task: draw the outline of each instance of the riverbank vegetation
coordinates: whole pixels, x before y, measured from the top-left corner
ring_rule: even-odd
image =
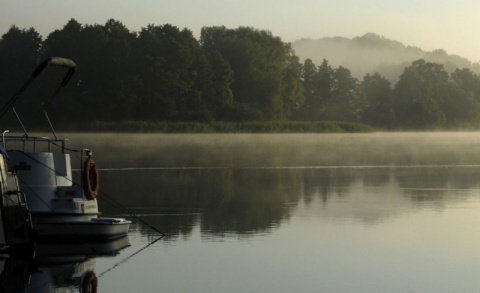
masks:
[[[129,31],[120,21],[110,20],[103,25],[83,25],[72,19],[62,29],[56,30],[43,39],[34,28],[22,29],[13,26],[0,38],[0,103],[8,100],[29,76],[37,64],[46,57],[59,56],[75,60],[78,69],[71,82],[49,110],[53,121],[70,129],[94,131],[106,130],[179,132],[304,132],[371,131],[365,125],[384,130],[406,129],[411,130],[468,128],[475,129],[480,125],[480,77],[469,69],[458,69],[452,73],[447,73],[442,65],[425,61],[420,59],[407,66],[395,85],[378,73],[366,74],[361,81],[353,77],[349,69],[341,66],[335,69],[325,60],[320,64],[315,64],[309,59],[301,62],[290,45],[269,32],[247,27],[228,29],[224,27],[203,27],[199,41],[194,37],[191,31],[168,25],[149,25],[136,32]],[[34,86],[29,96],[23,97],[18,106],[19,115],[33,119],[27,122],[27,127],[37,126],[37,102],[41,105],[39,95],[45,93],[52,79],[46,78]]]
[[[317,122],[311,121],[272,121],[264,122],[260,121],[238,122],[160,122],[138,121],[126,121],[114,122],[94,121],[89,123],[73,124],[67,124],[61,126],[62,131],[67,131],[74,132],[78,131],[87,132],[132,132],[155,133],[360,133],[373,132],[374,130],[369,126],[357,123],[344,122],[322,121]]]

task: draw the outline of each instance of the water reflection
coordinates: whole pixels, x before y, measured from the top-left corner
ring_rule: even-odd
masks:
[[[232,135],[81,135],[71,141],[83,141],[94,148],[101,175],[102,190],[150,224],[166,233],[165,239],[148,249],[104,280],[111,292],[132,291],[141,283],[146,291],[185,292],[412,292],[478,292],[478,278],[475,273],[480,263],[477,253],[480,237],[478,233],[480,200],[480,148],[476,147],[480,139],[480,134],[407,133],[403,134],[329,135]],[[144,243],[157,237],[157,233],[146,226],[132,225],[132,242]],[[115,216],[121,212],[102,202],[101,196],[99,200],[104,213]]]
[[[341,219],[350,218],[369,223],[373,223],[423,207],[441,208],[451,203],[460,202],[469,196],[469,192],[478,188],[480,180],[480,152],[476,146],[480,133],[405,133],[401,134],[317,135],[312,134],[270,135],[194,135],[78,134],[73,141],[82,141],[96,150],[102,178],[102,190],[143,217],[148,217],[148,222],[164,231],[172,240],[176,237],[188,237],[198,225],[203,234],[216,236],[233,235],[243,237],[268,232],[291,219],[293,214],[301,212],[298,206],[308,207],[319,203],[322,210],[317,216]],[[106,205],[101,205],[104,212],[114,214],[120,212]],[[145,234],[152,232],[145,228]]]
[[[113,257],[118,255],[122,249],[131,245],[127,236],[121,238],[103,242],[95,243],[75,243],[41,242],[36,243],[35,248],[35,258],[24,258],[17,255],[13,256],[3,256],[0,260],[0,292],[33,292],[38,293],[61,292],[97,292],[97,289],[99,281],[95,269],[96,257]]]
[[[299,206],[303,205],[317,210],[317,217],[323,217],[341,219],[354,219],[367,223],[375,223],[400,214],[427,207],[440,209],[446,205],[463,201],[479,188],[480,174],[476,168],[462,167],[436,168],[412,168],[392,167],[390,168],[353,168],[315,169],[289,168],[271,169],[245,168],[135,171],[111,172],[104,171],[102,175],[107,182],[117,180],[120,184],[107,187],[115,194],[124,196],[118,199],[127,206],[132,207],[154,227],[161,227],[171,240],[178,236],[187,237],[199,225],[203,235],[246,237],[260,233],[268,233],[282,224],[289,221],[293,214],[299,213]],[[132,182],[130,178],[135,178],[134,188],[122,182]]]

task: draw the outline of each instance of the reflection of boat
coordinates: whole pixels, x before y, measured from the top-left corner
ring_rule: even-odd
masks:
[[[59,89],[66,85],[75,71],[75,65],[73,61],[61,58],[50,58],[41,63],[34,71],[30,79],[25,83],[17,94],[13,96],[0,112],[0,117],[4,115],[8,109],[12,109],[24,131],[24,136],[3,136],[3,144],[7,150],[10,168],[19,172],[20,188],[25,195],[27,204],[32,216],[34,230],[36,230],[39,236],[56,237],[62,238],[66,235],[71,237],[94,238],[94,239],[119,237],[127,234],[131,221],[120,218],[99,217],[99,213],[96,198],[99,193],[99,181],[97,168],[92,158],[92,151],[85,149],[81,151],[81,159],[86,161],[81,168],[83,176],[82,182],[79,186],[73,182],[71,161],[66,146],[66,139],[58,139],[46,111],[46,107],[52,103]],[[52,97],[43,104],[42,110],[52,131],[54,138],[38,137],[30,136],[13,106],[24,90],[43,70],[50,66],[56,66],[68,69],[65,77]]]
[[[123,249],[130,246],[129,240],[127,236],[99,243],[75,243],[41,242],[36,244],[36,255],[34,259],[4,258],[0,260],[0,292],[33,292],[37,293],[58,292],[96,292],[98,281],[95,271],[96,257],[115,256]]]
[[[34,267],[35,271],[31,272],[27,292],[31,293],[70,292],[95,292],[98,285],[98,281],[94,271],[96,262],[96,258],[85,258],[76,262],[71,262],[51,264],[40,264],[34,263]]]
[[[123,236],[115,239],[103,241],[90,242],[64,241],[66,242],[52,241],[40,241],[36,242],[35,252],[36,252],[35,258],[38,263],[55,263],[59,261],[66,262],[68,259],[75,260],[93,256],[114,256],[118,254],[120,250],[121,250],[131,245],[130,244],[128,236]]]

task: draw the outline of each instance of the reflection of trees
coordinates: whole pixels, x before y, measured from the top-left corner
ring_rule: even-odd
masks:
[[[328,201],[333,195],[338,196],[342,196],[345,194],[341,191],[351,186],[355,182],[360,181],[367,186],[379,186],[387,184],[390,179],[390,172],[386,169],[380,171],[372,168],[326,168],[324,169],[312,169],[304,171],[303,179],[305,202],[309,205],[317,195],[321,198],[323,204],[326,205]]]
[[[452,189],[471,189],[479,186],[480,176],[475,168],[343,168],[321,169],[297,169],[225,168],[221,169],[191,169],[115,172],[102,172],[103,191],[125,206],[132,207],[132,211],[141,215],[145,221],[173,237],[177,236],[188,237],[198,225],[204,234],[224,235],[229,234],[245,234],[266,232],[290,218],[292,212],[302,198],[307,207],[318,197],[326,207],[332,198],[349,197],[347,205],[352,204],[353,197],[363,193],[372,193],[368,200],[376,200],[375,195],[383,196],[376,204],[388,201],[406,199],[413,202],[415,207],[424,204],[443,206],[445,200],[457,200],[461,197],[445,197],[452,193]],[[120,212],[100,201],[100,209],[105,213],[115,214]],[[155,233],[144,226],[144,234]],[[365,217],[368,210],[364,210],[361,217]],[[376,194],[368,188],[376,188]]]
[[[146,221],[169,235],[190,235],[194,226],[200,222],[201,228],[203,233],[223,234],[227,233],[244,234],[267,231],[284,220],[290,218],[289,209],[284,208],[286,203],[297,203],[300,196],[300,187],[301,171],[297,170],[245,169],[187,169],[181,170],[114,172],[102,172],[103,191],[108,191],[108,195],[115,195],[115,200],[141,214],[147,214]],[[115,209],[107,206],[100,201],[100,208],[105,213],[119,213]]]
[[[279,224],[284,220],[290,218],[290,211],[284,207],[286,203],[298,202],[300,195],[298,191],[298,185],[292,172],[286,172],[278,170],[246,169],[234,169],[221,185],[223,185],[223,191],[209,194],[210,200],[204,204],[205,211],[202,215],[202,229],[210,233],[221,234],[230,232],[242,234],[265,231]]]
[[[413,188],[418,187],[467,189],[475,188],[480,185],[480,174],[477,168],[465,167],[451,167],[437,168],[415,168],[399,169],[396,173],[396,177],[399,183],[403,187],[409,187]]]
[[[445,197],[455,191],[455,195],[451,200],[459,200],[464,198],[465,193],[458,191],[478,188],[480,183],[480,175],[477,168],[461,168],[451,167],[449,168],[425,168],[409,170],[404,170],[396,177],[399,184],[404,190],[405,196],[413,201],[418,205],[426,203],[441,205],[443,201],[447,200]]]
[[[321,197],[323,204],[327,203],[328,199],[334,192],[343,187],[349,186],[354,179],[355,181],[355,176],[349,172],[345,169],[320,169],[318,170],[308,170],[304,172],[304,190],[305,202],[307,203],[311,202],[311,201],[316,194]]]
[[[123,206],[128,207],[130,211],[138,215],[143,220],[172,237],[176,235],[182,235],[187,236],[191,234],[193,227],[199,222],[199,211],[201,208],[197,195],[202,192],[197,191],[192,185],[194,174],[189,174],[185,171],[152,171],[138,170],[140,171],[112,172],[101,172],[101,177],[102,183],[101,190],[113,198]],[[112,214],[123,212],[101,200],[102,196],[99,196],[99,203],[100,209],[103,213]],[[139,226],[146,235],[150,233],[157,234],[146,226]],[[195,169],[192,173],[196,173]]]
[[[318,169],[305,171],[304,181],[305,191],[305,205],[299,207],[298,212],[302,215],[310,215],[327,219],[346,220],[354,220],[368,225],[378,223],[412,211],[418,211],[426,208],[441,211],[451,206],[460,204],[473,194],[472,189],[478,188],[479,176],[476,168],[470,168],[454,167],[450,168],[434,167],[413,168],[403,167],[382,167],[378,168]]]
[[[188,237],[197,226],[205,234],[243,234],[265,232],[291,217],[292,211],[299,211],[302,206],[313,207],[320,200],[322,212],[339,218],[353,212],[357,218],[377,220],[374,215],[385,217],[393,216],[384,208],[390,208],[392,213],[424,205],[442,206],[449,201],[456,201],[460,198],[454,189],[466,190],[479,187],[480,175],[477,168],[459,167],[464,164],[480,164],[480,155],[476,147],[478,139],[470,134],[406,134],[321,135],[212,135],[107,135],[75,134],[72,141],[94,146],[99,168],[132,167],[172,167],[176,169],[125,171],[101,171],[101,189],[123,205],[134,208],[133,213],[146,214],[144,220],[170,235]],[[108,214],[122,213],[100,200],[100,210]],[[425,167],[425,165],[452,165],[457,167]],[[132,141],[139,144],[132,148]],[[374,204],[369,206],[367,200]]]
[[[463,167],[435,167],[413,168],[377,168],[321,169],[309,170],[305,171],[303,176],[305,201],[308,205],[317,194],[325,205],[332,195],[342,195],[341,189],[348,187],[354,183],[360,181],[367,187],[381,187],[387,185],[393,179],[406,197],[416,202],[435,201],[441,201],[446,193],[450,193],[455,189],[467,189],[478,188],[480,185],[480,174],[476,168]]]

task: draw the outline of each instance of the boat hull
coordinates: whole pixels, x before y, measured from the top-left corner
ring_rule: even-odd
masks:
[[[66,219],[61,221],[47,217],[33,218],[34,231],[35,231],[39,239],[61,239],[66,241],[70,240],[74,241],[83,240],[95,241],[96,240],[100,241],[108,239],[113,239],[122,237],[128,234],[129,228],[132,222],[121,218],[96,218],[81,220]]]

